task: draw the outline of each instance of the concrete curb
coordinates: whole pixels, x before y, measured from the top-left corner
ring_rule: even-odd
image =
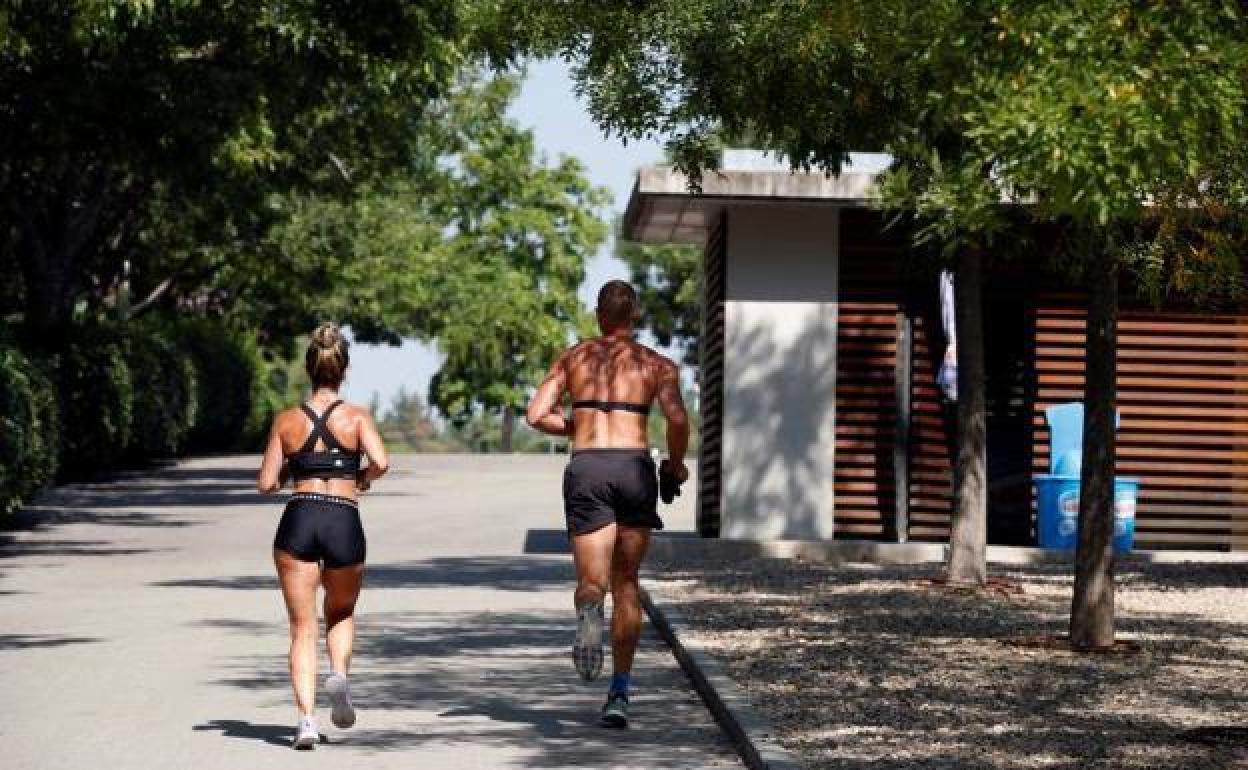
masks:
[[[678,610],[654,598],[647,581],[642,581],[641,602],[651,622],[667,642],[699,695],[735,745],[746,766],[752,770],[801,770],[801,766],[790,753],[776,742],[774,729],[750,704],[744,692],[727,674],[722,664],[686,635],[683,639],[678,633],[687,626]]]

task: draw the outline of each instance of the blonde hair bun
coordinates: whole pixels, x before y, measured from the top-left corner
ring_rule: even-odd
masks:
[[[331,322],[324,322],[313,331],[305,357],[305,368],[310,379],[315,386],[338,388],[344,379],[349,360],[348,343],[337,325]]]
[[[312,342],[322,349],[335,348],[342,340],[342,336],[338,326],[331,322],[324,322],[315,329],[312,335]]]

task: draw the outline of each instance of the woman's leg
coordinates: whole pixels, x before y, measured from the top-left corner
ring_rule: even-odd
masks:
[[[325,569],[320,577],[325,588],[324,610],[327,632],[327,642],[332,672],[348,674],[355,630],[354,609],[361,589],[364,565],[359,564],[348,567]]]
[[[301,561],[285,551],[274,550],[274,558],[289,618],[291,642],[289,657],[290,676],[297,706],[301,714],[311,715],[315,709],[318,622],[316,603],[316,593],[321,577],[321,568],[317,562]]]

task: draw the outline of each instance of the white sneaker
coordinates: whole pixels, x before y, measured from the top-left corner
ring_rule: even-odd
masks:
[[[351,700],[349,682],[345,674],[333,673],[326,679],[325,688],[332,704],[331,721],[336,727],[344,729],[352,727],[356,721],[356,714]]]
[[[298,724],[296,737],[293,742],[293,748],[300,750],[310,750],[314,748],[320,739],[319,731],[317,721],[314,716],[301,716]]]

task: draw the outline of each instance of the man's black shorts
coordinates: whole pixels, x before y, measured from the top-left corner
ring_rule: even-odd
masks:
[[[663,528],[663,523],[657,514],[658,484],[656,467],[648,449],[587,449],[574,451],[564,474],[563,489],[567,525],[570,535],[588,534],[612,523],[634,527]]]

